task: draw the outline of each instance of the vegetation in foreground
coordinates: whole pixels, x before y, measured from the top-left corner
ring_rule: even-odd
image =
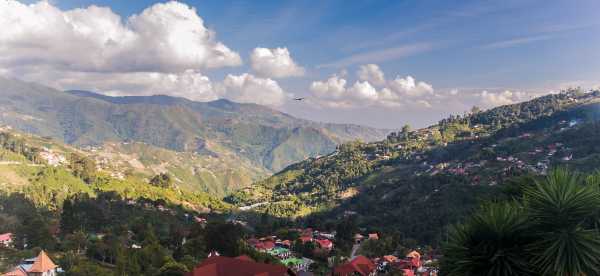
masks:
[[[443,251],[442,269],[445,275],[488,275],[492,276],[513,275],[597,275],[600,269],[600,172],[586,177],[564,169],[558,169],[551,172],[545,180],[522,183],[522,195],[509,201],[488,203],[463,223],[453,227]]]

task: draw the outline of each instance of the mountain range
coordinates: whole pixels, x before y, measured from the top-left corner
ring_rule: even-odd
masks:
[[[176,167],[190,171],[185,179],[198,184],[196,188],[221,194],[232,189],[242,187],[298,161],[332,152],[338,144],[353,140],[373,141],[383,139],[389,131],[356,125],[322,123],[299,119],[267,107],[254,104],[242,104],[223,99],[210,102],[196,102],[181,98],[160,95],[154,96],[136,96],[112,97],[86,91],[60,91],[41,85],[13,79],[0,78],[0,124],[9,125],[19,130],[45,137],[49,137],[78,147],[91,146],[102,150],[108,142],[126,151],[123,143],[139,143],[135,154],[141,154],[148,148],[163,149],[176,153],[195,153],[205,164],[185,164]],[[167,161],[159,160],[163,171],[171,166]],[[199,171],[209,172],[201,177]],[[220,166],[219,170],[211,169]]]

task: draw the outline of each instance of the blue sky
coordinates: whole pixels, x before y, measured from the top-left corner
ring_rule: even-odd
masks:
[[[241,56],[242,65],[203,70],[202,74],[213,80],[221,80],[229,74],[239,75],[252,71],[248,57],[255,47],[271,48],[286,47],[295,62],[305,70],[301,76],[277,79],[277,84],[290,95],[308,98],[303,102],[285,101],[276,108],[300,117],[322,121],[358,123],[381,127],[398,127],[405,123],[421,126],[431,123],[451,113],[460,113],[475,104],[486,107],[520,100],[570,86],[594,87],[600,85],[600,1],[592,0],[564,1],[509,1],[181,1],[195,9],[207,28],[215,32],[216,39]],[[311,90],[312,83],[326,80],[334,74],[345,80],[348,88],[357,80],[356,71],[364,64],[376,64],[384,74],[387,82],[397,76],[403,78],[410,76],[431,86],[433,91],[426,90],[429,98],[418,99],[390,105],[364,104],[356,101],[344,105],[322,104]],[[153,5],[156,1],[54,0],[51,4],[64,11],[93,5],[109,7],[124,19]],[[497,97],[485,98],[481,92],[497,93]],[[374,86],[379,93],[387,86],[382,83],[381,87]]]

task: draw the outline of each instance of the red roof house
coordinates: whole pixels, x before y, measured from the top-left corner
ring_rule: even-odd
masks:
[[[36,258],[27,259],[20,264],[11,271],[1,275],[4,276],[35,276],[39,275],[41,276],[52,275],[56,275],[58,266],[54,264],[52,260],[48,257],[46,253],[42,250]]]
[[[262,241],[264,242],[260,242],[256,244],[255,243],[255,248],[260,251],[267,251],[272,249],[275,247],[275,243],[272,241]]]
[[[0,234],[0,247],[7,247],[11,246],[11,245],[13,241],[12,237],[13,237],[12,233],[3,233],[5,234]]]
[[[295,275],[284,266],[259,263],[253,261],[248,257],[242,256],[235,258],[220,256],[214,256],[206,259],[202,262],[190,272],[187,273],[186,276],[289,276]]]
[[[330,250],[333,249],[333,244],[330,240],[326,239],[318,239],[316,241],[322,249]]]
[[[334,272],[333,275],[338,276],[351,276],[357,274],[363,276],[375,275],[376,271],[376,266],[371,260],[364,256],[357,256],[349,262],[341,265],[334,268]]]
[[[378,234],[376,233],[371,233],[368,235],[368,239],[373,240],[378,240],[379,238]]]

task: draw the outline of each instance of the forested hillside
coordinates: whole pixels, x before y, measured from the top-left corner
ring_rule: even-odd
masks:
[[[141,198],[153,200],[160,200],[170,204],[180,204],[197,211],[218,210],[223,210],[228,208],[226,204],[204,192],[194,192],[182,190],[181,185],[169,174],[165,173],[145,176],[139,173],[129,173],[123,174],[96,162],[94,154],[46,139],[3,129],[0,133],[0,192],[9,194],[14,193],[21,193],[36,206],[54,210],[60,209],[64,199],[75,194],[85,194],[92,196],[104,192],[113,192],[124,198],[135,200]],[[168,176],[168,181],[157,182],[153,181],[157,176]]]
[[[481,111],[477,108],[465,116],[451,116],[428,128],[412,130],[407,126],[397,133],[393,133],[384,141],[372,143],[353,142],[342,145],[332,154],[291,165],[279,173],[225,199],[239,206],[252,206],[251,210],[281,217],[307,217],[311,222],[346,216],[355,216],[364,227],[394,230],[427,244],[435,244],[443,238],[446,225],[459,221],[483,200],[510,193],[513,183],[524,177],[534,177],[545,174],[552,166],[564,166],[583,171],[592,171],[600,167],[600,92],[585,92],[570,90],[560,94],[544,96],[528,102]]]

